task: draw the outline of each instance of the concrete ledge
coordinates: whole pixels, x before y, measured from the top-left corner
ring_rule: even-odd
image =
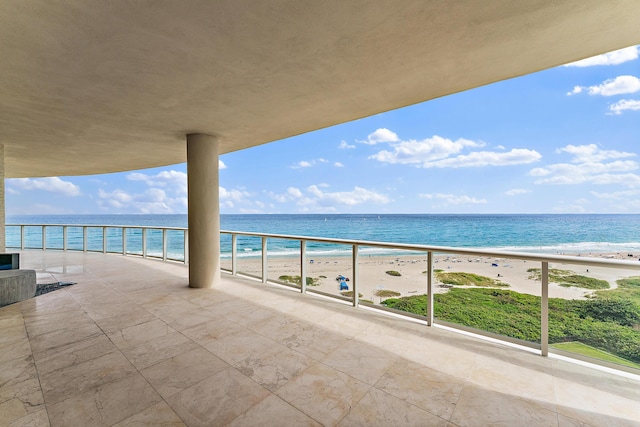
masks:
[[[36,289],[36,274],[35,270],[2,270],[0,273],[0,307],[31,298],[35,297]]]

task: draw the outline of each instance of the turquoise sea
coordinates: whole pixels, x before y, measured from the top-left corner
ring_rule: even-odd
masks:
[[[384,214],[349,214],[331,215],[313,214],[265,215],[221,215],[221,230],[256,232],[304,236],[391,242],[543,253],[587,254],[593,252],[640,252],[640,215],[447,215],[425,214],[416,215]],[[187,215],[32,215],[26,216],[7,216],[6,224],[60,224],[187,227]],[[350,254],[350,247],[308,242],[308,253],[313,256]],[[277,255],[296,255],[299,250],[299,242],[279,239],[269,241],[269,253]],[[261,249],[261,239],[252,237],[239,237],[238,244],[240,256],[258,256]],[[47,247],[62,247],[62,228],[49,227],[47,231]],[[28,227],[25,232],[28,247],[41,247],[41,232],[39,227]],[[150,253],[159,253],[162,243],[161,233],[148,232],[147,243]],[[102,250],[102,229],[89,229],[89,249]],[[179,256],[182,252],[182,233],[174,232],[169,237],[169,251]],[[108,247],[110,251],[121,251],[121,235],[118,230],[109,230],[108,235]],[[20,235],[18,227],[7,227],[7,247],[18,247]],[[82,233],[80,228],[69,231],[69,247],[81,249]],[[128,247],[141,246],[141,232],[132,229],[127,236]],[[230,236],[221,237],[223,258],[230,255]],[[363,248],[364,252],[372,255],[390,253],[379,249]]]

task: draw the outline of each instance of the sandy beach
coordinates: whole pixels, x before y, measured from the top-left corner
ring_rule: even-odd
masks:
[[[364,299],[379,303],[382,299],[374,294],[379,290],[389,290],[398,292],[403,296],[426,294],[426,278],[427,262],[426,255],[378,256],[360,255],[359,260],[359,292]],[[449,272],[462,272],[471,273],[496,279],[509,286],[505,288],[516,292],[541,296],[541,280],[533,279],[527,269],[540,268],[540,263],[514,259],[462,256],[440,255],[434,257],[434,268]],[[343,275],[352,279],[353,275],[350,257],[309,257],[307,265],[307,276],[318,279],[318,285],[310,288],[332,294],[340,294],[339,284],[336,280],[336,276]],[[572,264],[550,264],[550,268],[570,270],[576,274],[608,281],[613,290],[616,286],[616,280],[632,276],[640,276],[640,270],[598,267],[590,267]],[[298,258],[273,258],[268,259],[269,280],[277,280],[281,275],[300,276],[300,262]],[[576,287],[565,287],[550,282],[549,296],[554,298],[575,299],[584,299],[594,291]],[[253,258],[239,259],[238,272],[261,276],[261,260]],[[614,253],[582,255],[586,257],[595,258],[637,260],[639,257],[629,258],[628,254]],[[446,292],[447,288],[436,280],[435,292]],[[230,260],[223,260],[222,268],[230,268]],[[388,275],[386,271],[397,271],[401,276]],[[348,282],[349,290],[353,290],[353,280]]]

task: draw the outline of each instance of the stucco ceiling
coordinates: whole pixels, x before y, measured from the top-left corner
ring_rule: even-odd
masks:
[[[454,0],[353,0],[235,1],[121,0],[97,1],[3,0],[0,15],[0,142],[5,146],[5,175],[11,177],[93,174],[174,164],[186,161],[185,133],[209,133],[220,137],[222,154],[393,109],[640,43],[640,3],[636,0]]]

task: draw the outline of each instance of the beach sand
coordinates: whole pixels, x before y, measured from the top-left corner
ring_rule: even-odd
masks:
[[[383,298],[374,295],[377,290],[393,290],[404,296],[426,294],[426,285],[427,255],[377,256],[359,255],[359,292],[364,299],[379,303]],[[513,259],[443,255],[435,255],[434,260],[434,268],[449,272],[467,272],[496,279],[510,286],[501,289],[508,289],[516,292],[541,296],[541,281],[531,278],[530,268],[541,268],[540,263]],[[348,290],[353,290],[353,277],[351,257],[309,257],[307,264],[307,276],[318,279],[318,285],[309,288],[336,295],[340,293],[336,276],[343,275],[350,278]],[[616,280],[632,276],[640,276],[640,270],[598,267],[553,263],[548,267],[574,271],[576,274],[608,281],[613,290],[616,286]],[[269,257],[268,262],[269,280],[277,280],[281,275],[300,276],[300,262],[298,258],[283,258]],[[563,287],[555,283],[549,283],[549,296],[553,298],[576,299],[584,299],[594,291],[576,287]],[[238,268],[238,272],[261,276],[261,259],[240,258]],[[628,254],[583,254],[590,258],[637,260],[638,257],[628,258]],[[435,293],[444,292],[448,290],[435,280]],[[392,270],[399,272],[402,276],[396,277],[385,273]],[[222,267],[230,269],[230,260],[223,260]]]

